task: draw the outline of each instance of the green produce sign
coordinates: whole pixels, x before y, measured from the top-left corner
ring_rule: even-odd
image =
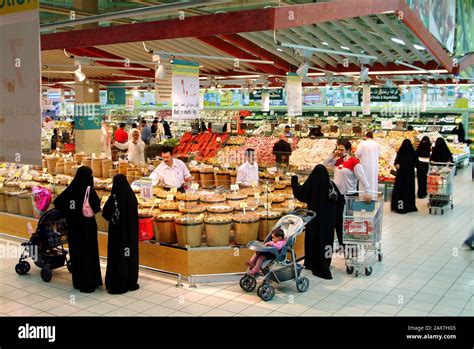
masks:
[[[370,101],[373,102],[400,102],[401,98],[399,89],[397,88],[372,88],[371,90],[370,97]],[[362,98],[362,94],[360,91],[359,93],[359,103],[361,103]]]

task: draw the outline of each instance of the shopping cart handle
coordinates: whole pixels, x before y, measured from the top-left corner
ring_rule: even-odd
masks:
[[[306,224],[313,220],[316,216],[316,212],[312,211],[313,210],[302,209],[299,209],[289,212],[289,214],[292,214],[297,216],[303,219]]]

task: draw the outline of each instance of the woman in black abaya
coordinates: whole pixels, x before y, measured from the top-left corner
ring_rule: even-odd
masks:
[[[68,226],[68,242],[71,261],[71,267],[73,286],[81,292],[90,293],[102,285],[102,281],[99,258],[98,239],[98,231],[95,216],[89,217],[85,217],[82,210],[87,187],[90,187],[89,204],[94,214],[100,211],[100,200],[93,187],[93,177],[91,168],[84,166],[80,166],[72,182],[54,201],[55,208],[64,214],[67,220]]]
[[[331,263],[334,237],[335,217],[335,202],[329,198],[330,189],[336,187],[330,181],[326,167],[322,165],[317,165],[312,172],[304,184],[300,186],[296,176],[292,176],[292,187],[295,198],[302,202],[307,203],[308,209],[316,212],[316,218],[306,226],[305,235],[305,267],[313,272],[314,275],[324,279],[333,279],[329,268]]]
[[[431,141],[428,136],[424,136],[417,147],[416,152],[420,160],[418,166],[417,171],[418,193],[418,198],[422,199],[427,196],[427,177],[429,165],[427,161],[421,161],[421,158],[429,159],[431,152]]]
[[[430,162],[449,163],[447,162],[454,163],[452,154],[447,145],[445,140],[441,137],[439,137],[436,141],[431,154],[430,161]]]
[[[109,222],[108,237],[108,254],[107,268],[105,282],[106,287],[111,294],[120,294],[139,289],[138,280],[138,232],[139,228],[138,205],[136,197],[127,180],[126,176],[121,174],[114,176],[111,194],[104,207],[102,215]]]
[[[405,139],[399,149],[395,161],[395,167],[397,168],[397,172],[394,186],[392,194],[391,206],[391,210],[402,214],[410,212],[417,211],[415,199],[415,169],[418,165],[418,157],[410,140]]]

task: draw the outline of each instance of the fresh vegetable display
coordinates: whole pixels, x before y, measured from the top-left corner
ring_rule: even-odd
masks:
[[[224,134],[205,132],[194,135],[190,132],[186,132],[181,139],[179,143],[179,146],[175,148],[174,154],[178,156],[187,156],[191,153],[196,152],[198,153],[196,160],[203,161],[211,158],[216,156],[217,152],[223,142],[224,143],[227,139],[229,134]],[[218,142],[218,138],[220,141]]]

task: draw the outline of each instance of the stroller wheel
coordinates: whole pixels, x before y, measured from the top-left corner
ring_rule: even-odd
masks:
[[[251,292],[255,289],[257,282],[255,278],[255,277],[252,276],[247,274],[240,279],[240,286],[243,290],[247,292]]]
[[[306,277],[301,277],[300,279],[299,277],[296,283],[296,286],[299,292],[305,292],[308,290],[309,286],[309,279]]]
[[[15,269],[16,273],[20,275],[24,275],[28,273],[30,269],[31,268],[29,263],[25,261],[23,261],[16,264]]]
[[[352,274],[354,271],[354,267],[350,266],[347,266],[346,269],[346,273],[348,274]]]
[[[372,273],[372,268],[370,267],[366,268],[365,269],[365,274],[366,276],[370,276]]]
[[[273,298],[275,294],[275,289],[270,285],[271,284],[265,283],[258,288],[257,293],[261,299],[265,301],[269,301]]]
[[[50,281],[52,278],[52,274],[51,270],[47,267],[45,267],[41,269],[41,277],[44,282],[50,282]]]

